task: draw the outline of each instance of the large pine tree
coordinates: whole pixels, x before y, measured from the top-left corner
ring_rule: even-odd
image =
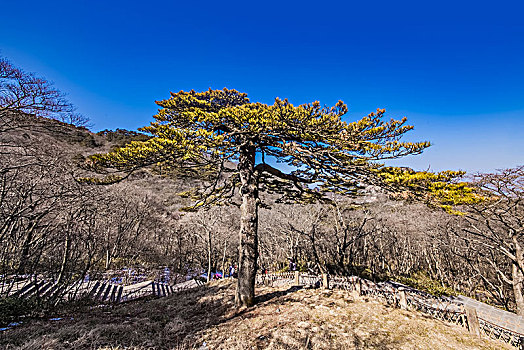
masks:
[[[259,191],[277,192],[285,199],[306,201],[324,198],[325,193],[353,194],[367,184],[384,185],[380,161],[420,153],[429,146],[428,142],[411,143],[400,141],[401,137],[414,127],[406,125],[406,118],[399,120],[384,120],[384,109],[353,122],[346,122],[341,119],[347,112],[347,107],[341,100],[333,107],[323,107],[317,102],[293,107],[287,100],[276,99],[273,105],[250,102],[246,94],[233,90],[211,90],[203,92],[173,92],[168,100],[156,101],[160,108],[154,122],[140,130],[152,134],[151,138],[145,141],[136,141],[110,153],[93,157],[95,164],[129,173],[144,166],[159,165],[194,171],[206,176],[206,186],[193,192],[194,208],[233,200],[238,192],[241,198],[241,226],[239,236],[239,263],[236,302],[238,306],[250,306],[254,304],[254,288],[257,263]],[[273,166],[274,162],[284,163],[294,171],[286,172]]]

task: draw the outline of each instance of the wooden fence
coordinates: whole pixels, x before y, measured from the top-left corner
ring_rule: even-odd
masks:
[[[303,274],[295,271],[280,273],[260,274],[256,276],[256,284],[269,286],[288,285],[306,286],[318,288],[346,290],[356,296],[366,296],[379,299],[390,305],[408,310],[417,310],[438,319],[453,323],[466,328],[474,334],[500,340],[520,349],[524,349],[524,318],[514,314],[462,296],[454,297],[438,297],[422,291],[394,282],[386,282],[376,283],[356,276],[346,277],[339,276]],[[62,294],[64,299],[73,300],[86,297],[101,303],[121,303],[149,296],[163,297],[168,296],[178,291],[194,288],[204,284],[204,282],[192,280],[173,285],[151,281],[146,281],[126,286],[113,284],[106,281],[94,281],[79,283],[64,290],[53,282],[44,280],[36,281],[32,280],[20,285],[10,294],[22,298],[37,297],[44,298]]]
[[[517,315],[462,296],[456,297],[438,297],[422,291],[394,282],[386,282],[376,283],[356,276],[346,277],[323,274],[318,276],[296,272],[276,273],[257,275],[256,284],[273,285],[288,284],[346,290],[356,296],[366,296],[379,299],[386,303],[403,309],[419,311],[438,319],[456,324],[466,328],[473,334],[500,340],[520,349],[524,349],[524,318]]]
[[[192,288],[205,284],[197,280],[191,280],[177,284],[171,285],[154,281],[146,281],[125,286],[116,284],[106,281],[95,281],[83,282],[68,286],[57,285],[54,281],[40,280],[27,280],[9,293],[10,296],[18,297],[24,299],[32,298],[51,299],[56,298],[70,301],[85,298],[104,303],[119,303],[138,299],[149,296],[154,296],[161,297],[168,296],[178,291]]]

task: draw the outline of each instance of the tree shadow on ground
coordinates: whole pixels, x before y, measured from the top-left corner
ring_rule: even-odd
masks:
[[[34,320],[25,322],[22,326],[0,333],[0,348],[11,349],[191,349],[199,349],[205,339],[204,335],[212,331],[217,348],[229,348],[224,344],[228,339],[232,341],[245,341],[245,346],[236,344],[235,350],[254,346],[259,350],[267,347],[287,349],[295,348],[302,349],[312,347],[315,334],[297,334],[297,314],[284,309],[316,310],[315,306],[329,307],[329,300],[319,302],[316,296],[314,304],[309,305],[303,304],[303,297],[293,294],[303,287],[294,287],[278,290],[267,287],[259,287],[255,307],[238,309],[234,307],[235,284],[232,280],[216,282],[190,290],[182,291],[168,297],[136,301],[120,305],[97,307],[86,307],[79,313],[56,315],[64,318],[60,321]],[[384,349],[399,348],[405,340],[396,340],[388,333],[378,332],[367,336],[355,335],[351,347],[360,348],[364,347]],[[296,347],[284,344],[284,339],[275,330],[282,331],[301,345]],[[333,335],[326,330],[322,340],[328,341]],[[258,322],[258,328],[254,330],[254,322]],[[240,327],[244,327],[246,333],[242,333]],[[327,318],[321,322],[329,322]],[[331,348],[325,346],[319,348]]]
[[[270,300],[284,296],[297,291],[304,288],[301,286],[293,286],[284,291],[279,290],[270,292],[257,296],[256,295],[255,302],[257,304],[264,303],[269,301]]]
[[[206,330],[239,317],[249,317],[248,313],[259,305],[276,302],[282,297],[301,289],[303,287],[291,287],[285,290],[275,290],[265,287],[258,289],[263,293],[256,297],[256,306],[249,308],[234,308],[234,281],[222,281],[190,290],[182,291],[168,297],[154,299],[150,298],[118,305],[102,305],[94,307],[86,307],[74,314],[56,315],[63,319],[56,321],[45,319],[27,320],[22,326],[0,333],[0,347],[17,349],[68,349],[123,348],[183,349],[192,348],[197,341],[198,335]]]
[[[119,348],[190,349],[188,346],[197,335],[209,327],[215,326],[245,311],[236,312],[234,305],[234,288],[232,282],[222,282],[176,293],[168,297],[135,301],[118,305],[104,305],[96,307],[88,307],[73,315],[59,315],[63,320],[36,319],[27,321],[21,326],[0,333],[0,348],[13,349],[76,349]]]

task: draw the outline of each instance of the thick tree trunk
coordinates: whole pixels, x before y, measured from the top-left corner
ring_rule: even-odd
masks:
[[[518,266],[514,262],[512,265],[512,274],[513,286],[512,284],[517,310],[517,314],[524,317],[524,298],[522,292],[522,274],[519,270]]]
[[[523,265],[523,261],[524,257],[522,248],[517,240],[517,239],[514,235],[513,241],[515,248],[515,252],[516,260],[512,264],[512,270],[513,290],[516,304],[517,308],[517,314],[524,317],[524,303],[523,288],[524,276],[521,269]]]
[[[239,254],[238,275],[237,288],[235,298],[235,302],[236,306],[253,306],[255,299],[255,276],[257,267],[258,249],[258,207],[259,203],[258,194],[258,185],[254,170],[255,156],[255,147],[251,146],[246,146],[241,149],[240,154],[238,168],[242,185],[240,190],[242,198],[241,213],[241,224],[239,236]]]

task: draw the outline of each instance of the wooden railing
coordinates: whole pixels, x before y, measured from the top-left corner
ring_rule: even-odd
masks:
[[[422,291],[394,282],[385,282],[377,283],[355,276],[347,277],[339,276],[303,274],[296,272],[276,273],[257,275],[256,283],[274,286],[284,284],[321,287],[325,289],[341,289],[346,290],[356,296],[365,296],[377,298],[390,305],[404,309],[419,311],[438,319],[456,324],[466,328],[473,334],[500,340],[520,349],[524,349],[524,318],[514,314],[495,308],[483,303],[481,308],[454,297],[438,297]],[[490,308],[499,315],[504,314],[497,319],[504,319],[498,322],[489,318],[489,312],[485,311]]]
[[[256,276],[256,284],[269,286],[288,285],[305,286],[328,289],[341,289],[346,290],[357,297],[362,296],[377,298],[390,305],[404,309],[420,311],[435,318],[456,324],[466,328],[474,334],[500,340],[520,349],[524,349],[524,318],[479,302],[468,301],[463,297],[438,297],[422,291],[394,282],[385,282],[377,283],[355,276],[350,277],[308,274],[292,271],[280,273],[260,274]],[[148,281],[126,286],[112,284],[106,281],[92,281],[70,286],[64,297],[70,300],[86,297],[101,303],[118,303],[134,300],[148,296],[164,297],[179,291],[193,288],[205,284],[194,279],[174,285],[170,285],[153,281]],[[59,287],[51,281],[39,280],[41,281],[30,281],[13,291],[12,295],[22,298],[37,297],[47,297],[60,292]]]
[[[77,283],[69,286],[57,285],[54,281],[42,280],[36,281],[32,280],[28,280],[15,289],[8,295],[24,299],[33,298],[40,298],[44,299],[56,296],[60,299],[70,301],[85,298],[104,303],[117,303],[129,301],[149,296],[165,297],[179,291],[196,287],[205,284],[197,280],[191,280],[181,283],[173,285],[154,281],[147,281],[125,286],[112,283],[108,281],[93,281]]]

